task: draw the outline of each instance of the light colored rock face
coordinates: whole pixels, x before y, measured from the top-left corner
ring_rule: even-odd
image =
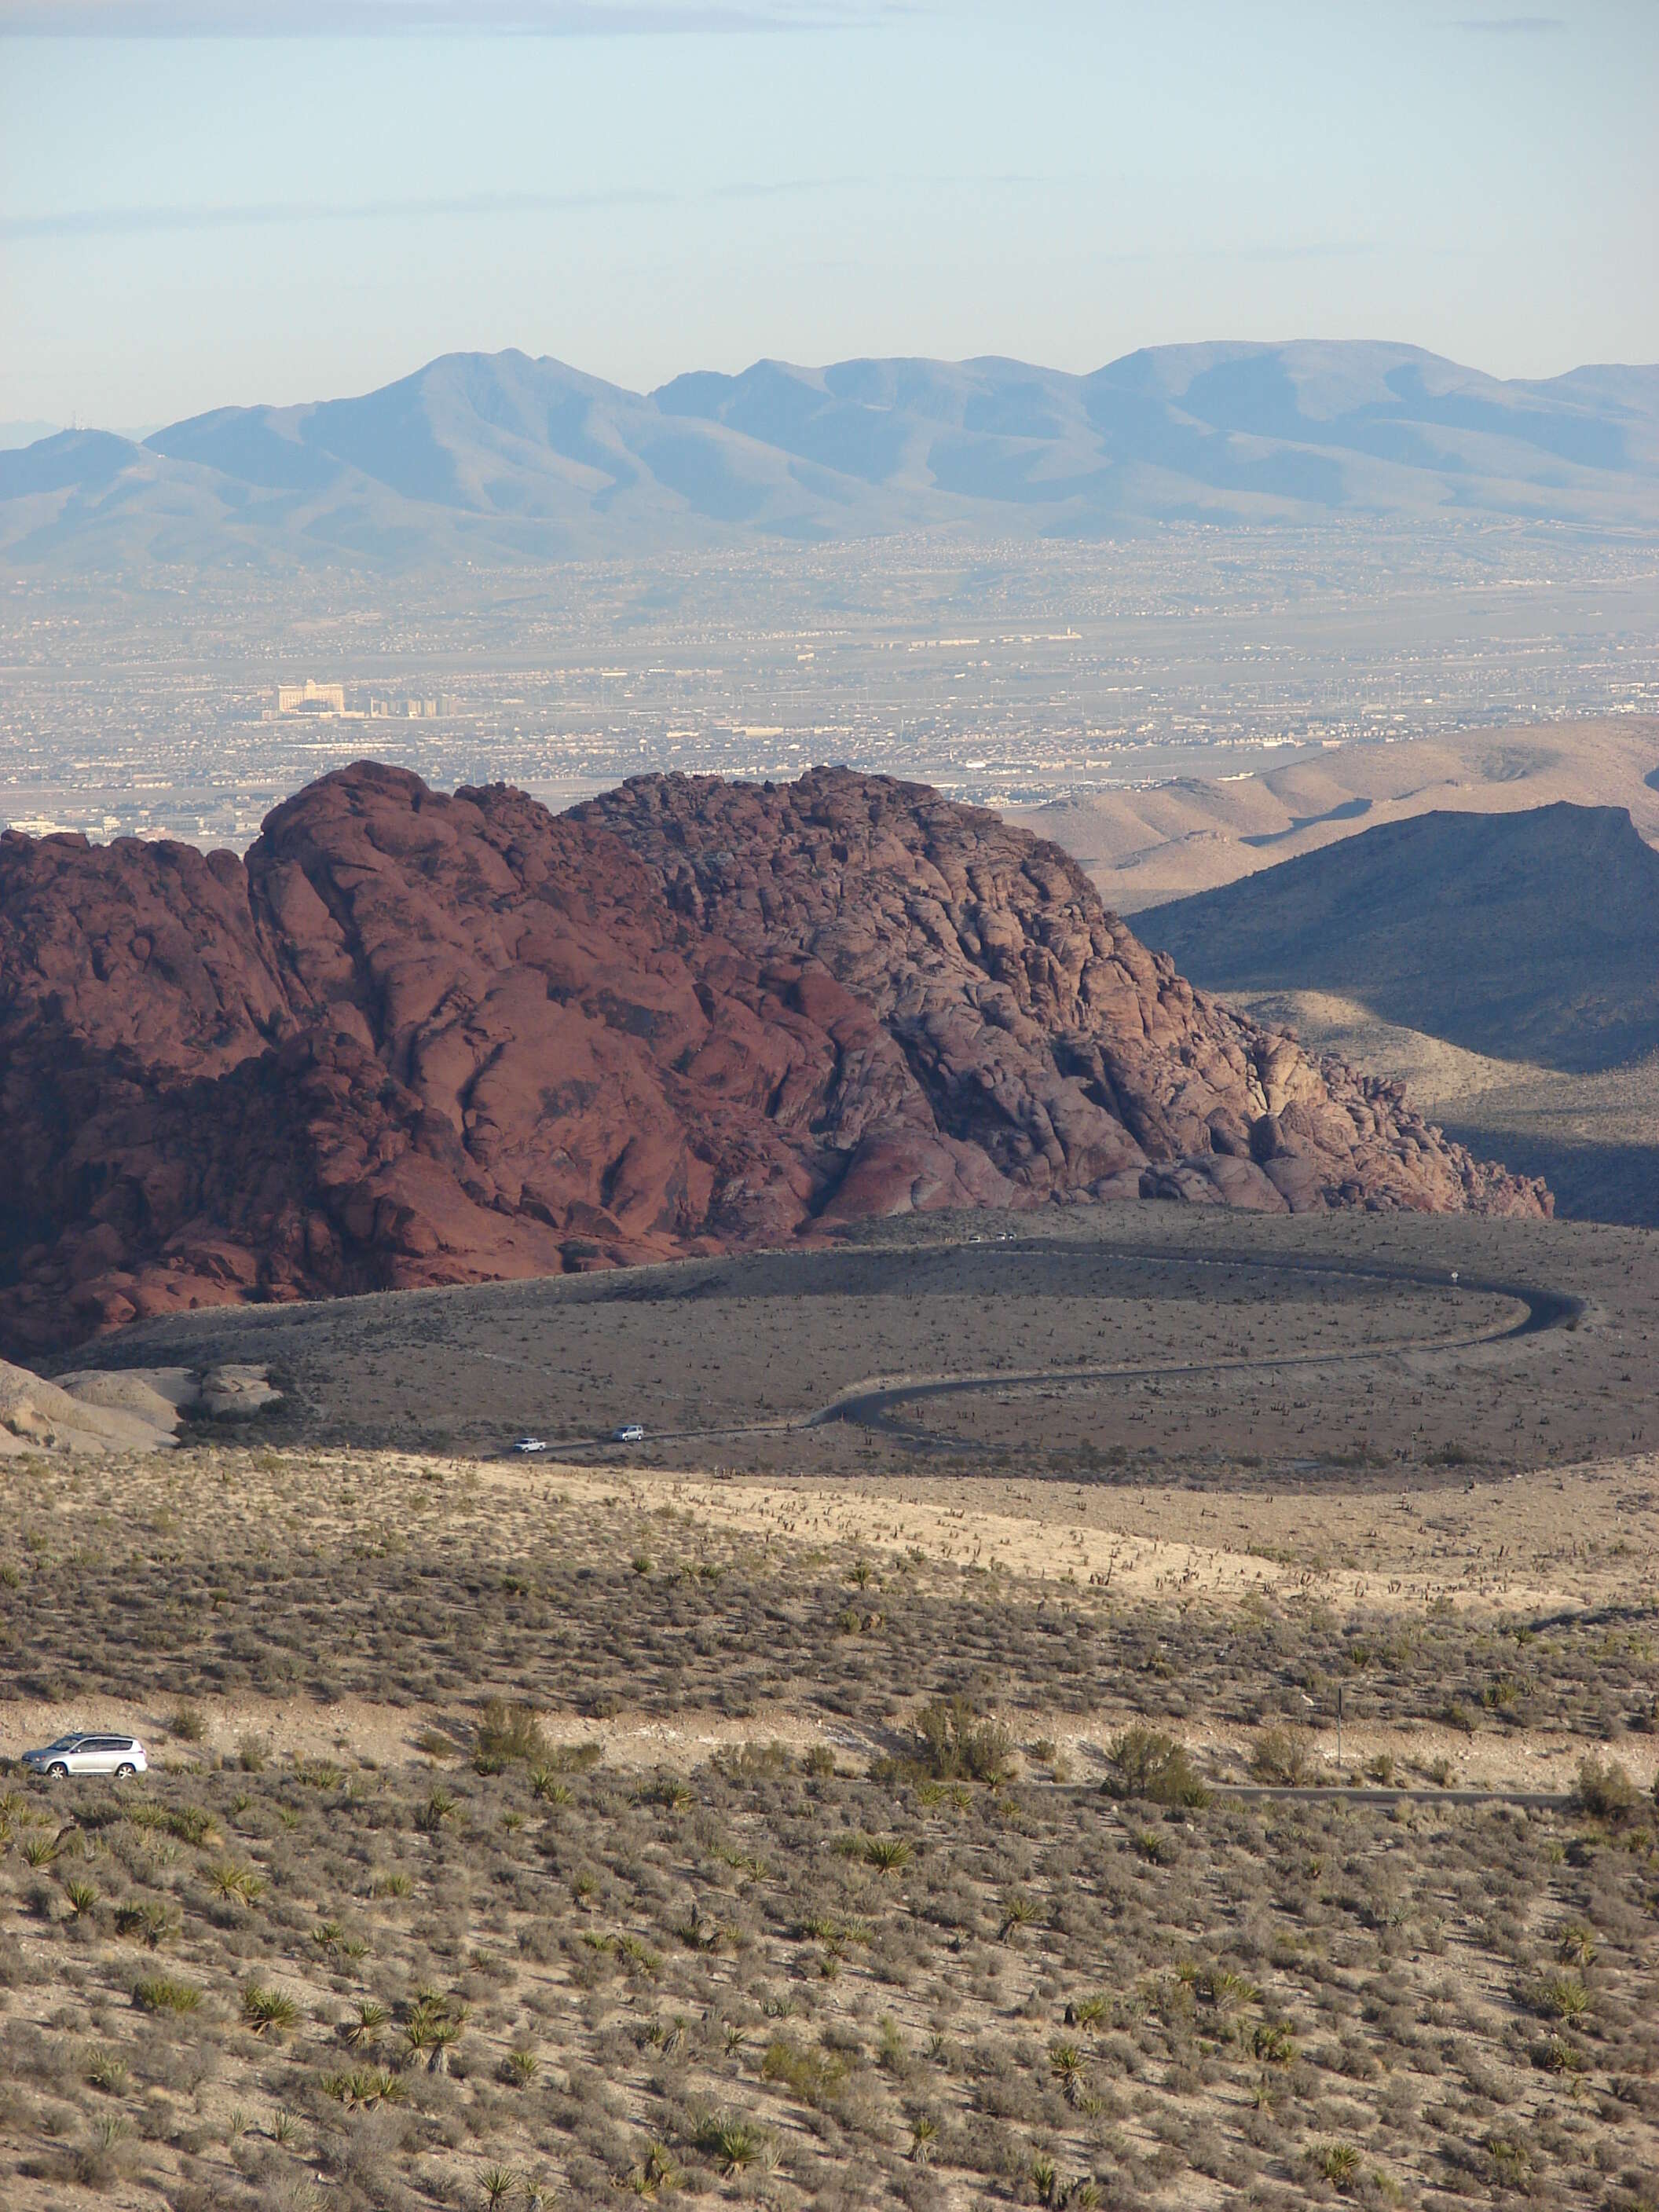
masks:
[[[0,1362],[0,1457],[27,1451],[94,1453],[147,1451],[173,1445],[178,1417],[177,1408],[137,1376],[72,1376],[55,1384],[24,1369]]]
[[[222,1365],[198,1375],[185,1368],[72,1370],[51,1382],[23,1368],[0,1362],[0,1457],[29,1449],[78,1453],[143,1452],[173,1447],[184,1413],[193,1410],[210,1419],[244,1419],[281,1400],[283,1394],[270,1384],[264,1365]]]
[[[280,1401],[283,1394],[268,1382],[268,1370],[263,1365],[225,1364],[205,1371],[200,1381],[199,1408],[210,1418],[219,1419],[245,1419]]]
[[[127,1319],[208,1304],[485,1279],[763,1243],[895,1210],[1152,1195],[1285,1210],[1330,1205],[1544,1212],[1542,1188],[1477,1164],[1413,1115],[1395,1087],[1362,1080],[1224,1012],[1145,950],[1058,849],[921,787],[822,769],[780,789],[649,777],[561,818],[506,787],[441,797],[405,772],[366,764],[324,779],[275,811],[246,861],[171,847],[0,838],[0,1101],[10,1140],[0,1168],[2,1341],[46,1348]]]

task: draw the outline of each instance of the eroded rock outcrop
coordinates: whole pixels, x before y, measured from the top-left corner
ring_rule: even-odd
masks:
[[[1145,950],[1060,849],[921,787],[822,769],[785,787],[647,777],[558,818],[508,787],[436,795],[407,772],[366,763],[321,780],[274,811],[244,861],[173,845],[0,837],[0,1337],[42,1350],[131,1318],[197,1304],[483,1279],[768,1243],[897,1209],[1148,1196],[1297,1211],[1328,1206],[1546,1212],[1543,1187],[1475,1162],[1414,1115],[1401,1094],[1234,1017]]]
[[[206,1419],[245,1419],[280,1401],[283,1393],[270,1383],[266,1367],[217,1365],[201,1374],[184,1367],[69,1371],[50,1382],[27,1370],[0,1360],[0,1459],[29,1452],[64,1452],[78,1454],[141,1453],[173,1447],[185,1413]]]

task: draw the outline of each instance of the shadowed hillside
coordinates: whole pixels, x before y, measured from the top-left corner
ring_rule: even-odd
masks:
[[[1136,921],[1149,945],[1170,951],[1183,972],[1218,992],[1319,991],[1353,1000],[1378,1018],[1498,1059],[1579,1073],[1614,1068],[1659,1044],[1659,860],[1621,809],[1556,805],[1507,816],[1432,813],[1369,830],[1218,890],[1141,912]]]

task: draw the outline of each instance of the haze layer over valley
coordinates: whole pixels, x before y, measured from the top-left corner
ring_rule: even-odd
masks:
[[[824,761],[928,781],[949,796],[1006,809],[1066,805],[1032,825],[1073,848],[1125,911],[1223,878],[1182,869],[1215,853],[1237,777],[1319,763],[1337,745],[1370,776],[1443,783],[1471,769],[1410,771],[1397,741],[1589,716],[1617,716],[1609,739],[1630,754],[1622,718],[1659,707],[1659,557],[1649,542],[1467,521],[1425,528],[1358,522],[1241,533],[1175,524],[1142,538],[1079,543],[933,532],[837,545],[382,579],[349,570],[316,577],[147,568],[111,585],[0,569],[0,821],[245,848],[271,807],[321,771],[372,753],[443,787],[507,779],[556,808],[645,770],[789,777]],[[1347,783],[1331,798],[1289,798],[1235,828],[1273,830],[1353,797]],[[278,689],[340,685],[344,719],[324,701],[281,712]],[[1613,799],[1604,777],[1580,789],[1572,758],[1547,796]],[[1632,761],[1618,791],[1637,804],[1647,766]],[[1237,846],[1256,866],[1279,855]]]

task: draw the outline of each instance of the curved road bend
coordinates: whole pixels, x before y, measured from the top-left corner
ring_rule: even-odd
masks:
[[[940,1437],[896,1418],[898,1406],[957,1395],[1092,1382],[1171,1379],[1220,1374],[1250,1374],[1371,1362],[1413,1352],[1462,1351],[1521,1339],[1575,1322],[1585,1310],[1583,1299],[1545,1286],[1460,1273],[1455,1289],[1505,1299],[1525,1308],[1521,1319],[1463,1336],[1407,1339],[1346,1352],[1295,1353],[1260,1359],[1225,1359],[1134,1367],[1091,1366],[896,1378],[872,1385],[854,1385],[818,1411],[788,1426],[816,1426],[839,1420],[876,1431],[914,1449],[958,1451],[961,1439]],[[1204,1255],[1144,1249],[1133,1256],[1271,1274],[1299,1273],[1443,1290],[1452,1287],[1449,1271],[1417,1269],[1401,1263],[1295,1258],[1264,1264],[1256,1255]]]
[[[1264,1261],[1258,1254],[1234,1250],[1200,1255],[1178,1248],[1140,1247],[1122,1255],[1132,1264],[1139,1260],[1265,1275],[1297,1274],[1441,1290],[1451,1288],[1503,1298],[1524,1309],[1520,1319],[1465,1336],[1409,1339],[1350,1351],[1290,1354],[1267,1359],[1220,1360],[1133,1367],[1091,1366],[876,1377],[845,1387],[826,1405],[809,1413],[765,1422],[732,1423],[653,1431],[651,1442],[702,1441],[781,1434],[840,1421],[876,1431],[916,1449],[959,1450],[959,1440],[939,1437],[895,1419],[894,1409],[909,1401],[962,1395],[1082,1383],[1188,1377],[1206,1374],[1265,1372],[1372,1362],[1410,1352],[1460,1351],[1520,1339],[1575,1322],[1586,1310],[1581,1297],[1545,1286],[1461,1273],[1454,1286],[1449,1272],[1383,1261],[1359,1262],[1312,1255]],[[1066,1241],[1045,1240],[1021,1244],[1020,1255],[1073,1255],[1079,1248]],[[609,1436],[549,1438],[550,1449],[568,1450],[608,1444]]]

